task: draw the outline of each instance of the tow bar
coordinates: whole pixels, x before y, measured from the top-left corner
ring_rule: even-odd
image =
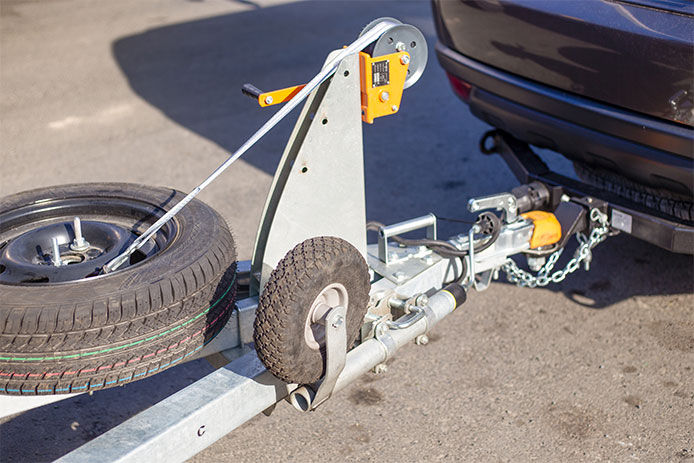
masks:
[[[381,18],[368,25],[354,43],[329,54],[322,70],[306,84],[265,93],[248,83],[242,90],[261,106],[285,105],[213,173],[104,268],[104,273],[114,269],[304,99],[305,103],[279,163],[261,219],[252,260],[239,263],[238,278],[247,296],[237,301],[236,309],[222,332],[193,358],[205,357],[219,369],[58,460],[62,462],[103,461],[185,461],[261,412],[271,413],[276,403],[286,398],[298,411],[312,411],[367,371],[386,372],[385,362],[407,343],[427,344],[427,332],[465,302],[468,290],[484,291],[503,272],[516,285],[534,287],[560,281],[583,265],[588,271],[594,248],[611,234],[607,204],[591,197],[573,196],[560,188],[535,181],[508,192],[470,199],[466,210],[479,215],[472,227],[445,241],[437,236],[437,218],[433,213],[388,225],[366,221],[362,133],[362,123],[397,113],[406,101],[402,91],[417,82],[427,62],[426,40],[416,28],[391,18]],[[24,410],[57,397],[5,397],[2,402]],[[554,269],[573,235],[579,241],[573,256],[560,271]],[[367,229],[377,232],[377,241],[367,245]],[[523,269],[516,256],[525,256],[528,270]],[[421,238],[404,238],[402,234],[420,232]]]

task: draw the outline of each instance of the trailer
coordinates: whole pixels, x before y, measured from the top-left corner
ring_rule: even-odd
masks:
[[[262,107],[282,104],[280,110],[189,195],[134,188],[123,184],[52,189],[50,198],[31,191],[0,201],[0,266],[5,300],[23,300],[25,308],[5,302],[0,365],[0,409],[5,416],[78,394],[134,381],[192,359],[206,357],[217,370],[65,456],[57,461],[184,461],[260,413],[270,414],[277,403],[287,399],[297,410],[309,413],[366,372],[384,373],[386,362],[406,343],[427,344],[427,333],[465,302],[467,291],[483,291],[503,273],[515,284],[532,288],[559,282],[577,270],[590,268],[593,248],[618,231],[636,234],[654,229],[683,246],[692,246],[692,232],[625,208],[565,179],[547,178],[527,146],[520,146],[502,132],[483,137],[483,150],[502,153],[524,184],[510,191],[468,200],[467,209],[479,217],[447,241],[438,237],[438,217],[429,214],[394,224],[366,223],[362,125],[402,110],[405,89],[416,83],[427,65],[427,47],[423,35],[414,27],[391,18],[380,18],[367,25],[356,41],[329,54],[321,70],[309,83],[266,93],[249,84],[242,89]],[[218,218],[194,198],[304,100],[303,107],[276,172],[259,226],[252,261],[237,261],[230,236]],[[85,292],[70,285],[86,287],[93,293],[89,305],[57,303],[53,310],[38,310],[38,301],[72,292],[82,298]],[[562,269],[554,269],[567,246],[575,248],[573,256]],[[179,265],[163,288],[160,273]],[[375,242],[367,242],[367,229],[376,233]],[[135,290],[104,298],[126,287]]]

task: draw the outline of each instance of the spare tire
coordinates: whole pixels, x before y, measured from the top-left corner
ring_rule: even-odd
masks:
[[[155,374],[190,357],[219,332],[228,319],[236,297],[236,257],[233,239],[222,217],[202,202],[194,200],[187,205],[120,268],[108,274],[101,274],[100,269],[183,197],[182,193],[171,189],[118,183],[112,184],[80,184],[38,189],[0,199],[0,393],[29,395],[83,392],[120,385]],[[86,246],[75,246],[74,218],[79,216]],[[53,238],[57,240],[59,258],[57,262],[52,249]]]

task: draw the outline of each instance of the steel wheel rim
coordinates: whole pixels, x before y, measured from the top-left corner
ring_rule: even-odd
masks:
[[[85,193],[77,197],[41,200],[0,213],[0,284],[31,286],[36,285],[71,283],[105,277],[99,272],[105,264],[120,253],[152,223],[166,212],[160,207],[142,200],[116,197],[91,197]],[[165,251],[178,235],[179,227],[176,220],[171,220],[120,268],[111,274],[125,271]],[[75,232],[73,222],[74,217],[81,217],[82,234],[90,246],[83,249],[74,247]],[[66,265],[56,266],[53,262],[53,250],[49,240],[55,237],[58,242],[59,254]]]
[[[304,339],[308,347],[313,350],[319,350],[325,345],[325,318],[329,310],[337,306],[341,306],[347,309],[349,300],[346,288],[341,283],[332,283],[321,290],[311,305],[304,324]]]

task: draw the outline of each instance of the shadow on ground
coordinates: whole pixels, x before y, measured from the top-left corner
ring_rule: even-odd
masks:
[[[429,7],[415,2],[360,2],[358,15],[350,2],[300,2],[226,15],[162,27],[119,39],[112,46],[113,55],[133,90],[146,101],[161,111],[172,120],[214,142],[228,151],[238,148],[243,141],[238,134],[250,134],[279,107],[260,109],[253,100],[241,94],[241,85],[249,82],[266,91],[306,82],[318,71],[329,52],[356,39],[358,33],[372,18],[393,14],[424,29],[430,46],[434,43]],[[244,160],[270,174],[274,173],[278,155],[296,116],[290,116],[279,131],[273,131],[260,147],[245,156]],[[409,148],[407,144],[395,141],[394,150]],[[339,14],[342,9],[350,14]]]

